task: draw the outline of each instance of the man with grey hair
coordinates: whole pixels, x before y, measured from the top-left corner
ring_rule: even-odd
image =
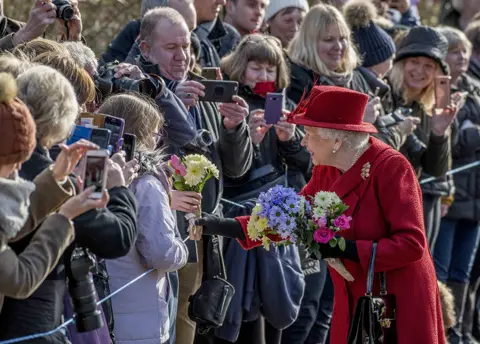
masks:
[[[115,38],[109,45],[106,52],[102,56],[100,63],[102,65],[109,62],[117,61],[121,62],[125,61],[131,49],[134,48],[136,41],[140,33],[141,19],[130,21]],[[141,17],[143,18],[149,10],[160,7],[169,7],[178,11],[184,18],[190,31],[193,31],[196,27],[197,18],[193,0],[142,0],[141,7]],[[135,48],[137,52],[138,47]]]

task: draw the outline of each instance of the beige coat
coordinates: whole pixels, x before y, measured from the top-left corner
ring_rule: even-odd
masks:
[[[38,176],[34,181],[36,188],[30,195],[30,206],[28,210],[28,218],[24,226],[10,242],[17,241],[29,234],[41,224],[26,249],[18,256],[8,245],[8,240],[4,231],[0,230],[0,311],[4,296],[15,298],[27,298],[36,290],[55,266],[65,250],[74,239],[74,231],[73,224],[63,215],[55,214],[49,215],[74,194],[74,185],[68,180],[62,187],[54,180],[51,172],[48,168]],[[2,190],[0,190],[0,200],[2,197]],[[1,207],[0,212],[5,211]]]

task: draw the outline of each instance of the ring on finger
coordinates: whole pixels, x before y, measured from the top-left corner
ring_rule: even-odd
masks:
[[[185,94],[187,98],[192,98],[192,93],[187,93]]]

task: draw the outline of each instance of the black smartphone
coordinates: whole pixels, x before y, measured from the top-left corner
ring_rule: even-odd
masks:
[[[283,102],[283,93],[267,93],[265,103],[265,108],[264,117],[266,124],[277,124],[282,116]]]
[[[135,152],[136,140],[136,136],[133,134],[125,133],[123,136],[123,151],[124,149],[126,155],[125,158],[127,162],[132,160],[134,158]]]
[[[113,153],[118,152],[121,148],[123,141],[123,133],[125,124],[123,119],[117,117],[111,116],[105,116],[104,129],[107,129],[111,131],[110,145],[113,147]]]
[[[107,149],[110,142],[111,136],[111,131],[107,129],[101,128],[94,128],[93,130],[92,128],[91,142],[95,143],[96,144],[101,148],[99,149]]]
[[[205,96],[198,99],[201,101],[216,102],[229,103],[233,103],[232,97],[238,94],[238,89],[239,85],[238,82],[232,81],[208,80],[203,80],[199,82],[205,86],[205,91],[204,89]]]

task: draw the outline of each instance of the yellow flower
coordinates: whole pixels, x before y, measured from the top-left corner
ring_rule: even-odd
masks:
[[[257,240],[259,239],[259,235],[256,226],[256,219],[251,217],[248,223],[247,228],[248,235],[251,240]]]
[[[262,242],[262,244],[265,250],[269,251],[270,250],[270,246],[271,240],[267,237],[263,237]]]
[[[185,183],[190,186],[196,186],[202,182],[205,176],[205,170],[202,165],[202,163],[194,161],[190,161],[186,166],[187,173],[184,177],[185,179]]]
[[[268,228],[268,219],[264,218],[259,218],[257,222],[256,220],[256,224],[255,226],[258,232],[262,232],[266,229]]]

